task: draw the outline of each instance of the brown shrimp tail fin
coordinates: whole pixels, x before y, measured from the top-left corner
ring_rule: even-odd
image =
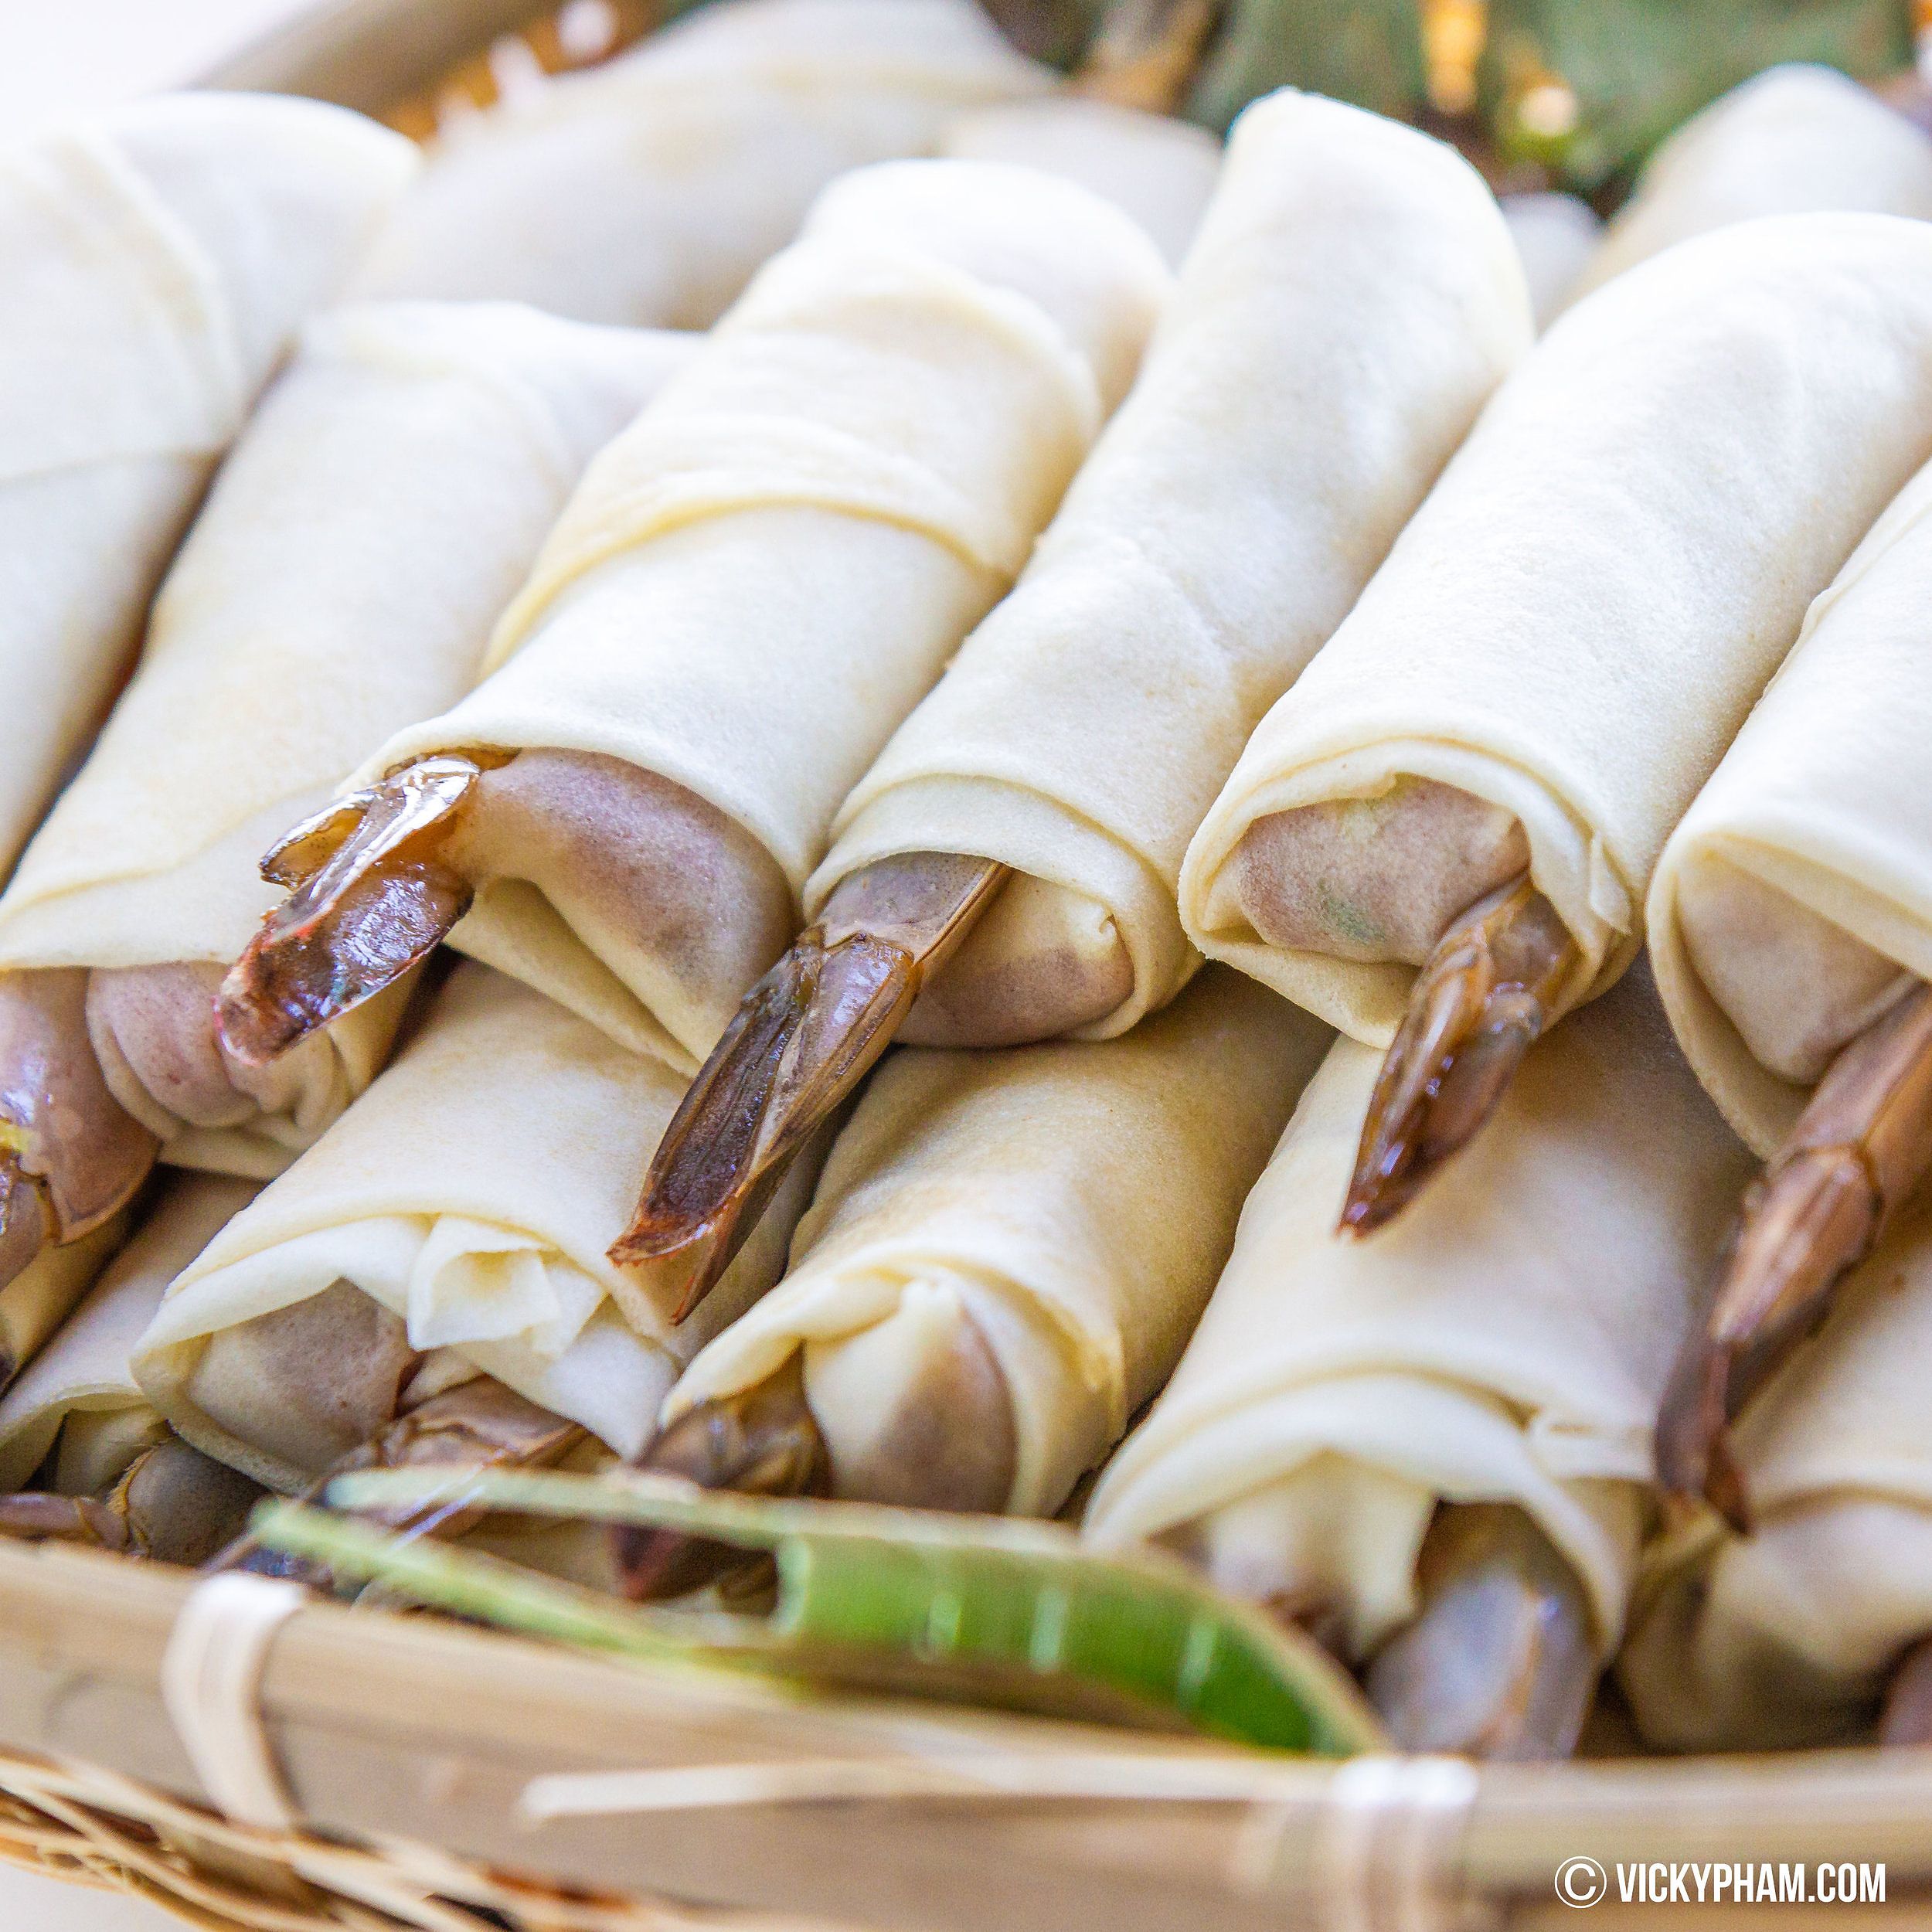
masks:
[[[705,1489],[727,1489],[770,1496],[826,1495],[830,1492],[830,1464],[824,1440],[805,1398],[802,1357],[795,1352],[779,1370],[748,1389],[699,1403],[662,1431],[638,1458],[639,1467],[655,1474],[681,1477]],[[750,1553],[672,1530],[619,1525],[612,1532],[612,1548],[621,1589],[633,1601],[656,1600],[679,1596],[745,1570],[763,1560]]]
[[[686,1270],[675,1320],[685,1319],[722,1276],[791,1163],[880,1057],[904,1021],[926,977],[944,961],[1005,879],[1005,869],[991,862],[945,855],[916,855],[872,866],[841,884],[820,920],[753,988],[672,1117],[652,1159],[634,1217],[608,1252],[620,1267],[682,1262]]]
[[[120,1553],[128,1549],[129,1536],[127,1522],[108,1505],[90,1497],[73,1497],[28,1491],[0,1495],[0,1539],[28,1542],[62,1542]]]
[[[220,986],[216,1004],[222,1043],[234,1058],[249,1066],[264,1066],[317,1029],[384,990],[436,947],[469,908],[474,886],[444,859],[444,849],[473,794],[483,767],[472,757],[444,756],[425,759],[334,804],[294,828],[262,861],[263,877],[291,889],[284,902],[268,915]]]
[[[1702,1495],[1740,1529],[1748,1526],[1748,1503],[1728,1445],[1728,1428],[1750,1397],[1826,1317],[1842,1279],[1872,1250],[1895,1213],[1932,1168],[1932,986],[1918,985],[1839,1052],[1784,1143],[1746,1193],[1707,1320],[1681,1357],[1660,1414],[1657,1438],[1659,1476],[1667,1490],[1683,1498]]]
[[[335,1477],[370,1469],[446,1468],[453,1474],[544,1468],[556,1462],[584,1439],[582,1427],[533,1403],[490,1377],[477,1377],[432,1396],[392,1421],[376,1437],[349,1452],[328,1470],[309,1494],[320,1499]],[[434,1502],[379,1517],[386,1527],[407,1538],[457,1536],[474,1524],[481,1511],[473,1495],[457,1481]],[[329,1573],[309,1560],[270,1552],[246,1534],[216,1556],[209,1568],[291,1578],[325,1590],[331,1586]]]
[[[722,1276],[795,1156],[886,1049],[913,1001],[916,972],[909,955],[860,936],[828,949],[815,927],[759,983],[671,1121],[653,1161],[634,1220],[608,1251],[614,1263],[630,1267],[682,1257],[689,1264],[675,1320],[687,1318]]]
[[[1340,1226],[1345,1233],[1365,1235],[1394,1219],[1488,1121],[1530,1046],[1549,1024],[1557,998],[1580,961],[1576,943],[1526,872],[1472,905],[1449,927],[1419,972],[1401,1027],[1386,1054],[1372,1094]]]

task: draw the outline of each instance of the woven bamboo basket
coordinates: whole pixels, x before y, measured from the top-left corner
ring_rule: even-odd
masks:
[[[489,1634],[452,1622],[313,1602],[282,1622],[245,1695],[248,1742],[272,1769],[277,1821],[243,1823],[223,1809],[172,1712],[164,1662],[197,1578],[56,1546],[0,1546],[0,1856],[59,1877],[135,1893],[212,1932],[804,1932],[865,1927],[883,1932],[1246,1932],[1302,1925],[1369,1932],[1566,1925],[1591,1890],[1587,1866],[1566,1900],[1554,1883],[1567,1863],[1883,1864],[1885,1903],[1779,1909],[1790,1928],[1932,1923],[1932,1753],[1854,1751],[1676,1761],[1604,1757],[1556,1767],[1371,1758],[1335,1765],[1066,1723],[686,1675]],[[338,0],[250,46],[208,78],[213,85],[300,92],[362,108],[420,138],[457,113],[615,50],[656,23],[655,0]],[[1651,1923],[1655,1908],[1623,1904],[1607,1876],[1591,1920],[1604,1928]],[[1740,1924],[1753,1908],[1688,1903],[1668,1913],[1682,1927]],[[965,1753],[997,1774],[971,1790],[933,1770]]]

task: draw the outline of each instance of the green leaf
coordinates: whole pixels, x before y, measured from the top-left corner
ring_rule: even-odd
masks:
[[[1383,1743],[1379,1726],[1351,1680],[1312,1641],[1215,1590],[1179,1563],[1154,1554],[1100,1556],[1056,1525],[711,1492],[634,1471],[594,1476],[505,1471],[466,1478],[465,1494],[492,1509],[526,1514],[663,1527],[774,1555],[779,1577],[777,1604],[769,1620],[634,1610],[572,1591],[576,1624],[610,1648],[611,1619],[635,1619],[657,1639],[708,1646],[831,1680],[1116,1721],[1179,1723],[1239,1743],[1342,1757]],[[347,1566],[417,1595],[424,1581],[445,1593],[430,1600],[495,1622],[523,1613],[550,1584],[526,1573],[518,1603],[493,1608],[491,1590],[451,1603],[451,1569],[487,1560],[442,1549],[434,1576],[423,1570],[420,1544],[379,1554],[379,1539],[359,1544]],[[360,1473],[331,1485],[329,1502],[347,1509],[432,1501],[449,1477],[407,1471]],[[287,1547],[286,1511],[266,1515],[257,1532],[273,1547]],[[297,1534],[326,1539],[327,1529],[305,1522]],[[335,1552],[300,1549],[343,1567]],[[599,1607],[587,1624],[577,1597]]]
[[[1786,61],[1815,61],[1867,79],[1909,66],[1912,56],[1911,14],[1906,0],[1492,0],[1481,77],[1484,113],[1505,155],[1547,164],[1568,184],[1590,190],[1634,168],[1676,126],[1720,94],[1763,69]],[[1528,90],[1553,81],[1573,98],[1573,123],[1524,111]]]
[[[1222,131],[1251,99],[1282,86],[1293,85],[1398,117],[1412,117],[1424,99],[1424,68],[1417,0],[1362,0],[1340,8],[1309,0],[1230,0],[1225,22],[1208,53],[1186,104],[1188,117]]]
[[[1022,53],[1063,69],[1071,67],[1092,42],[1105,9],[1106,0],[982,0],[983,5],[1010,42]]]

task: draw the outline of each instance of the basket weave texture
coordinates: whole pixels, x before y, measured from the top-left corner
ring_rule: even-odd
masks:
[[[363,1847],[240,1826],[106,1770],[0,1756],[0,1859],[56,1879],[137,1896],[209,1932],[396,1932],[396,1927],[417,1932],[830,1932],[804,1920],[571,1893],[506,1876],[408,1841]]]

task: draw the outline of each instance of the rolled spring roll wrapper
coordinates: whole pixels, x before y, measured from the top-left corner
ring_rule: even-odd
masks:
[[[465,299],[514,298],[587,321],[705,328],[716,320],[764,260],[792,239],[818,191],[841,172],[877,161],[932,152],[951,117],[975,107],[1044,91],[1053,76],[1015,53],[973,0],[736,0],[708,7],[593,71],[566,77],[453,126],[430,148],[428,168],[372,249],[356,284],[358,293]]]
[[[1572,301],[1676,243],[1730,223],[1769,215],[1811,212],[1862,212],[1932,218],[1932,138],[1868,90],[1834,69],[1809,63],[1772,67],[1741,84],[1692,117],[1655,152],[1631,196],[1608,225],[1604,240],[1570,292]]]
[[[1631,272],[1566,315],[1499,393],[1331,643],[1262,722],[1191,845],[1181,877],[1181,910],[1191,937],[1366,1043],[1386,1044],[1400,1019],[1415,971],[1389,940],[1382,914],[1415,926],[1413,961],[1478,891],[1451,892],[1442,841],[1421,837],[1393,912],[1359,898],[1376,855],[1376,812],[1405,778],[1454,787],[1526,840],[1532,876],[1579,945],[1580,964],[1561,998],[1564,1011],[1614,981],[1638,950],[1644,894],[1666,836],[1702,787],[1798,634],[1806,609],[1932,447],[1932,369],[1922,349],[1932,318],[1932,226],[1882,216],[1802,215],[1747,223],[1700,239]],[[1250,828],[1277,813],[1345,802],[1333,816],[1322,906],[1298,908],[1323,946],[1270,946],[1250,916],[1241,846]]]
[[[138,103],[104,118],[12,145],[0,158],[0,254],[8,288],[0,318],[0,683],[8,693],[7,756],[0,761],[0,876],[3,876],[110,697],[155,584],[213,469],[306,314],[328,298],[416,165],[409,143],[355,114],[304,100],[183,94]]]
[[[1932,1219],[1920,1199],[1847,1284],[1818,1337],[1790,1362],[1740,1418],[1733,1442],[1753,1507],[1753,1534],[1738,1538],[1707,1519],[1694,1522],[1651,1551],[1619,1675],[1645,1739],[1666,1748],[1777,1749],[1852,1741],[1867,1732],[1889,1675],[1906,1648],[1932,1634],[1932,1434],[1924,1394],[1932,1364]]]
[[[1467,1159],[1478,1164],[1463,1186],[1427,1193],[1401,1221],[1366,1241],[1340,1238],[1334,1227],[1379,1064],[1376,1053],[1346,1039],[1335,1044],[1243,1210],[1233,1255],[1174,1380],[1104,1474],[1087,1512],[1086,1533],[1104,1547],[1177,1535],[1198,1549],[1219,1582],[1238,1594],[1339,1611],[1352,1653],[1362,1657],[1416,1612],[1416,1558],[1437,1502],[1510,1502],[1528,1512],[1584,1582],[1604,1655],[1614,1647],[1634,1573],[1658,1403],[1750,1162],[1678,1055],[1652,993],[1639,975],[1537,1046]]]
[[[1077,480],[1017,590],[992,614],[842,808],[836,845],[811,883],[808,905],[819,906],[840,877],[891,852],[961,850],[1002,860],[1022,872],[953,962],[954,985],[1054,935],[1073,957],[1125,951],[1133,973],[1117,1004],[1081,1032],[1117,1033],[1171,996],[1199,961],[1175,911],[1175,887],[1185,844],[1263,713],[1324,645],[1531,334],[1522,272],[1493,199],[1451,149],[1387,121],[1319,97],[1284,91],[1249,108],[1236,126],[1216,196],[1157,332],[1141,380]]]
[[[203,1366],[210,1338],[349,1284],[406,1323],[411,1349],[444,1352],[443,1380],[478,1370],[584,1427],[621,1454],[641,1447],[683,1362],[777,1275],[810,1173],[777,1204],[774,1228],[754,1235],[715,1294],[681,1328],[670,1325],[674,1303],[647,1276],[614,1268],[604,1251],[686,1083],[660,1062],[623,1053],[587,1024],[511,979],[466,964],[438,995],[420,1032],[357,1104],[180,1274],[134,1355],[135,1378],[158,1410],[191,1444],[274,1488],[301,1488],[353,1443],[304,1427]],[[316,1371],[325,1383],[331,1358],[323,1350]],[[250,1434],[228,1425],[246,1417]]]
[[[769,265],[692,362],[596,461],[493,640],[488,681],[444,716],[396,735],[364,768],[368,776],[439,750],[546,747],[603,753],[670,781],[749,832],[795,893],[821,855],[838,804],[979,617],[1011,583],[1103,421],[1130,383],[1168,279],[1154,247],[1128,219],[1076,185],[989,162],[897,162],[853,175],[824,196],[798,245]],[[458,947],[536,985],[630,1046],[694,1070],[769,957],[728,978],[581,913],[583,880],[491,881],[453,936]]]
[[[31,845],[0,905],[0,969],[202,965],[211,984],[191,995],[208,1005],[218,970],[240,952],[280,893],[260,877],[258,858],[287,828],[318,808],[373,742],[456,701],[473,683],[485,642],[594,451],[624,426],[693,348],[695,338],[570,324],[515,304],[353,305],[310,325],[295,363],[274,387],[230,461],[158,600],[143,660],[94,750]],[[97,1008],[96,1048],[116,1097],[161,1137],[164,1160],[267,1178],[314,1139],[379,1070],[401,1009],[398,995],[360,1006],[285,1065],[288,1076],[262,1107],[228,1092],[185,1115],[142,1083]]]
[[[1760,1154],[1768,1155],[1793,1124],[1837,1046],[1890,1003],[1910,978],[1932,978],[1932,806],[1923,784],[1925,749],[1932,727],[1932,667],[1925,650],[1926,611],[1932,591],[1932,469],[1909,482],[1807,615],[1798,645],[1666,845],[1650,891],[1647,915],[1658,985],[1691,1063],[1727,1116]],[[1734,913],[1740,887],[1759,887],[1743,917]],[[1799,959],[1812,961],[1797,985]]]
[[[982,109],[957,121],[947,131],[940,151],[947,156],[1027,165],[1077,182],[1121,207],[1138,222],[1171,264],[1179,264],[1196,231],[1215,187],[1222,160],[1222,143],[1212,133],[1189,122],[1097,100],[1062,95]]]
[[[1552,192],[1520,192],[1502,196],[1499,204],[1521,258],[1530,294],[1537,329],[1546,328],[1570,299],[1587,261],[1598,246],[1604,224],[1588,204],[1574,195]]]
[[[49,1485],[57,1494],[92,1495],[117,1481],[139,1453],[164,1437],[166,1426],[134,1380],[129,1359],[173,1278],[257,1192],[256,1183],[232,1177],[199,1174],[173,1180],[138,1230],[50,1342],[0,1400],[0,1492],[22,1489],[58,1444]]]
[[[791,1274],[694,1360],[667,1405],[667,1415],[759,1383],[802,1348],[807,1393],[838,1469],[842,1441],[866,1442],[896,1390],[850,1372],[892,1331],[962,1308],[996,1359],[1011,1396],[1017,1453],[1009,1512],[1051,1515],[1164,1379],[1187,1340],[1232,1240],[1240,1205],[1328,1039],[1328,1030],[1229,973],[1206,975],[1167,1012],[1118,1040],[969,1054],[903,1049],[883,1066],[838,1142],[794,1240]]]

